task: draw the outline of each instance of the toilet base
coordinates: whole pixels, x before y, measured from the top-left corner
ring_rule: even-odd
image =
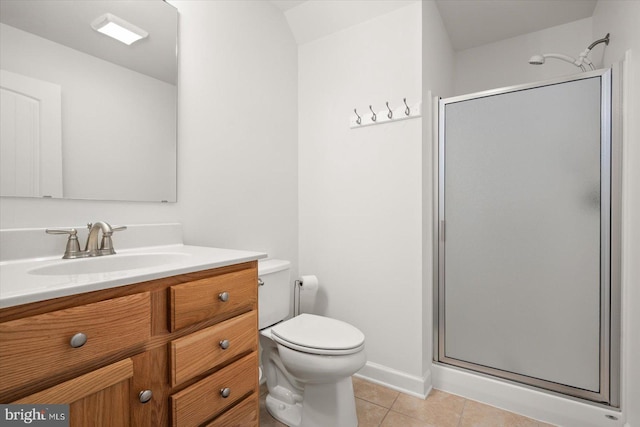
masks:
[[[265,405],[268,411],[274,418],[290,427],[301,427],[302,410],[302,406],[300,403],[292,404],[286,403],[267,394]]]
[[[289,404],[268,394],[266,400],[266,407],[270,414],[279,421],[291,427],[357,427],[358,423],[351,377],[346,377],[336,383],[322,384],[306,384],[304,388],[304,398],[302,403]]]

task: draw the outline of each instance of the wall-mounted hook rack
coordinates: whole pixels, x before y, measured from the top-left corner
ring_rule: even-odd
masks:
[[[351,129],[394,122],[414,118],[421,117],[421,102],[417,102],[413,104],[408,104],[405,97],[403,103],[392,109],[389,105],[389,101],[385,103],[385,108],[377,111],[373,109],[373,105],[368,105],[369,108],[372,114],[368,114],[360,115],[356,112],[357,108],[353,110],[355,114],[350,117],[349,124]]]

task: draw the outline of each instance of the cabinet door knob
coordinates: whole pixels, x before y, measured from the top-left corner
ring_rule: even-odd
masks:
[[[230,388],[224,388],[220,390],[220,393],[221,397],[226,398],[230,396],[231,392]]]
[[[76,348],[82,347],[85,344],[87,340],[87,336],[83,333],[77,333],[71,338],[70,343],[71,347]]]
[[[219,345],[222,350],[225,350],[229,348],[230,344],[229,340],[224,339],[219,342]]]
[[[264,282],[263,279],[259,278],[258,279],[258,285],[260,286],[264,286]]]
[[[225,291],[219,294],[218,297],[221,302],[227,302],[229,299],[229,293]]]
[[[150,390],[144,390],[139,392],[139,401],[144,404],[150,401],[153,395],[152,391]]]

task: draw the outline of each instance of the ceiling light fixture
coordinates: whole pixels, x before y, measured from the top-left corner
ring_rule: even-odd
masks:
[[[129,45],[141,39],[148,37],[148,33],[140,28],[110,13],[106,13],[96,19],[91,23],[91,27],[95,30],[99,32],[115,39],[125,44]]]

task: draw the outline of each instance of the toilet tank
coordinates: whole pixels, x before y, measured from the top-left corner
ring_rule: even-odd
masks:
[[[258,260],[258,269],[259,283],[263,283],[259,288],[258,304],[259,320],[259,328],[262,329],[270,326],[288,317],[290,308],[291,292],[292,287],[290,283],[290,262],[285,260],[272,259]]]

